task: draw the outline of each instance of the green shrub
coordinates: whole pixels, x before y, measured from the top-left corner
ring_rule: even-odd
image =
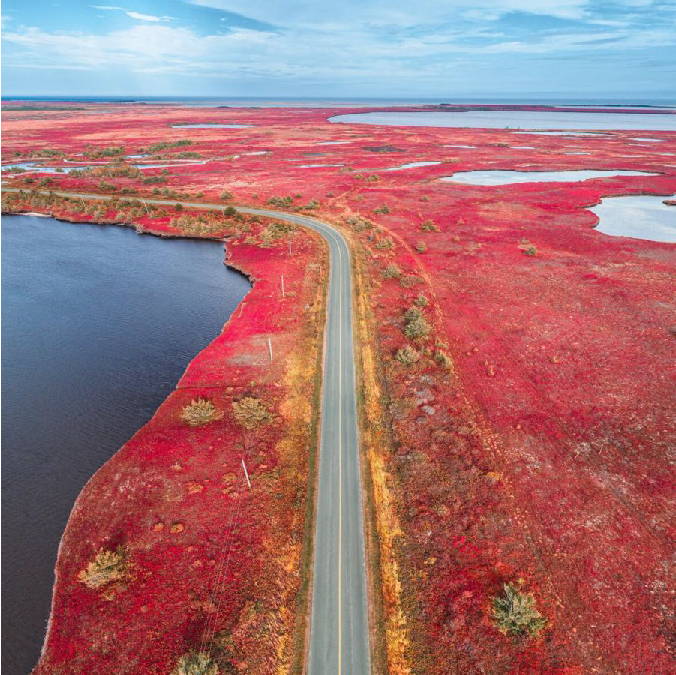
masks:
[[[400,268],[394,263],[390,263],[383,271],[383,276],[385,279],[398,278],[400,277],[402,273]]]
[[[412,365],[418,361],[421,355],[412,347],[407,344],[405,347],[401,348],[396,352],[395,357],[399,362],[407,366]]]
[[[90,562],[85,569],[78,574],[78,580],[89,588],[96,589],[113,582],[124,579],[128,572],[128,568],[124,549],[120,547],[115,551],[99,549],[93,561]]]
[[[276,241],[284,237],[288,234],[295,231],[295,226],[289,223],[283,222],[273,222],[266,227],[260,234],[261,240],[261,245],[264,247],[271,246]]]
[[[217,663],[205,652],[192,651],[181,656],[171,675],[218,675],[219,669]]]
[[[547,621],[536,609],[534,596],[529,593],[522,593],[514,584],[504,583],[503,588],[503,594],[493,598],[491,616],[499,630],[505,634],[520,637],[537,635],[545,626]]]
[[[190,426],[202,426],[219,419],[224,415],[210,400],[202,398],[192,399],[191,402],[182,408],[180,416],[183,421]]]
[[[374,209],[374,213],[379,214],[389,214],[390,210],[388,206],[387,205],[383,205]]]
[[[112,157],[119,156],[125,154],[125,148],[122,146],[111,146],[99,150],[95,150],[84,154],[87,155],[86,156],[93,159],[99,158]]]
[[[427,245],[423,242],[417,242],[415,247],[418,252],[420,253],[424,253],[427,249]]]
[[[401,276],[400,282],[401,286],[405,288],[410,288],[413,286],[422,282],[421,278],[416,275],[409,274]]]
[[[411,319],[405,319],[404,335],[412,339],[423,337],[429,334],[431,330],[431,326],[422,315],[416,316],[414,315]]]
[[[439,228],[433,221],[429,220],[425,220],[420,226],[421,231],[429,231],[438,232]]]
[[[449,357],[447,353],[442,350],[436,350],[434,354],[434,359],[437,364],[443,368],[450,368],[452,364],[451,358]]]
[[[283,207],[288,207],[293,205],[293,197],[289,195],[282,197],[276,197],[274,196],[269,199],[267,203],[274,206]]]
[[[367,219],[355,216],[345,218],[345,222],[353,227],[356,232],[360,232],[367,229],[371,229],[373,227],[373,223]]]
[[[194,142],[188,139],[184,139],[173,142],[160,142],[150,145],[147,149],[148,153],[154,153],[159,152],[166,149],[183,146],[190,145]]]
[[[220,194],[219,198],[223,201],[228,201],[232,199],[233,199],[233,193],[228,191],[224,191]]]
[[[271,422],[271,415],[264,403],[259,399],[252,397],[245,397],[232,403],[233,413],[236,420],[243,427],[250,430],[256,428],[261,425]]]
[[[375,248],[381,250],[392,250],[394,245],[392,239],[388,237],[384,237],[386,238],[381,239],[375,244]]]
[[[416,307],[411,307],[405,312],[404,317],[405,321],[410,321],[419,320],[423,315],[420,309]]]
[[[422,307],[426,307],[429,303],[429,302],[426,296],[422,294],[420,294],[414,301],[417,306]]]

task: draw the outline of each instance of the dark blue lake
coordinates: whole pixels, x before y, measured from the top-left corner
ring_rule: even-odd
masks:
[[[152,416],[153,412],[174,387],[190,360],[219,333],[224,323],[250,287],[245,277],[225,267],[222,242],[160,239],[120,227],[70,224],[32,216],[3,216],[2,221],[2,627],[2,664],[5,675],[24,675],[37,663],[51,601],[54,565],[59,541],[75,498],[90,476]]]

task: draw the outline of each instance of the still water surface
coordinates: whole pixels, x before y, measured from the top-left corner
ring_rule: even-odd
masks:
[[[133,230],[110,226],[76,225],[30,216],[2,216],[2,463],[2,632],[3,675],[26,675],[38,658],[50,604],[54,564],[59,540],[74,500],[89,477],[146,422],[174,387],[190,360],[218,334],[231,312],[250,288],[246,278],[223,265],[223,244],[215,242],[163,239],[137,235]]]
[[[625,170],[577,170],[543,171],[488,170],[478,170],[472,171],[458,172],[450,176],[440,178],[441,181],[480,186],[496,186],[520,183],[553,182],[576,182],[596,178],[605,178],[617,176],[653,176],[658,174],[646,172]]]
[[[596,229],[608,235],[636,238],[668,243],[676,244],[676,205],[666,205],[665,201],[676,199],[676,194],[669,197],[649,195],[631,195],[605,198],[597,205],[590,209],[600,218]]]
[[[471,110],[464,112],[438,111],[420,112],[374,112],[337,115],[328,119],[332,122],[373,124],[380,125],[447,127],[510,129],[561,129],[570,130],[579,129],[612,130],[632,129],[653,130],[676,130],[676,114],[662,113],[647,114],[639,113],[602,113],[547,111],[489,111]]]

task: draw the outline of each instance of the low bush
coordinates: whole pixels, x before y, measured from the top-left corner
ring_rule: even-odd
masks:
[[[437,364],[443,368],[450,368],[452,364],[451,358],[449,357],[447,353],[442,350],[436,350],[434,353],[434,359]]]
[[[233,414],[237,423],[246,429],[250,430],[258,427],[271,421],[271,414],[263,402],[259,399],[252,397],[245,397],[232,403]]]
[[[100,549],[93,560],[78,575],[78,580],[89,588],[96,589],[113,582],[122,580],[127,576],[128,568],[124,549],[120,547],[115,551]]]
[[[412,346],[407,345],[398,350],[395,355],[396,360],[403,364],[407,366],[412,365],[420,359],[420,355]]]
[[[423,337],[429,334],[431,330],[431,326],[424,317],[419,309],[412,307],[407,310],[404,316],[404,321],[405,323],[403,331],[406,336],[412,339]]]
[[[367,219],[355,216],[345,218],[345,222],[349,225],[351,225],[356,232],[360,232],[367,229],[371,229],[373,227],[373,223]]]
[[[180,415],[181,419],[189,426],[202,426],[219,419],[224,415],[210,400],[202,398],[192,399],[191,402],[182,408]]]
[[[402,273],[400,268],[394,263],[390,263],[383,271],[383,277],[386,279],[399,278]]]
[[[384,237],[386,238],[381,239],[375,244],[375,248],[381,250],[392,250],[394,245],[392,239],[388,237]]]
[[[493,598],[491,616],[497,627],[502,633],[516,637],[535,636],[545,627],[547,621],[536,609],[534,596],[529,593],[522,593],[516,585],[505,583],[503,587],[503,593]]]
[[[273,196],[266,202],[270,205],[281,207],[288,207],[293,205],[293,197],[289,195],[283,197],[279,197]]]
[[[85,156],[91,159],[93,159],[119,156],[125,154],[125,148],[122,146],[111,146],[99,150],[95,150],[85,153]]]
[[[189,145],[190,145],[194,142],[188,139],[185,139],[172,142],[160,142],[150,145],[147,149],[148,153],[155,153],[167,149]]]
[[[400,282],[401,286],[405,288],[410,288],[417,284],[422,283],[422,279],[416,275],[412,274],[402,275]]]
[[[205,652],[191,651],[181,656],[171,675],[218,675],[219,671],[217,663]]]

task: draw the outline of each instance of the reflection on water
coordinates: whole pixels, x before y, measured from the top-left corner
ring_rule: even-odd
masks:
[[[2,216],[2,405],[2,493],[3,675],[26,675],[37,661],[48,615],[58,542],[76,496],[89,477],[152,416],[155,409],[173,389],[190,360],[220,332],[223,324],[250,286],[245,278],[223,265],[223,243],[138,236],[132,229],[109,226],[76,225],[30,216]]]

